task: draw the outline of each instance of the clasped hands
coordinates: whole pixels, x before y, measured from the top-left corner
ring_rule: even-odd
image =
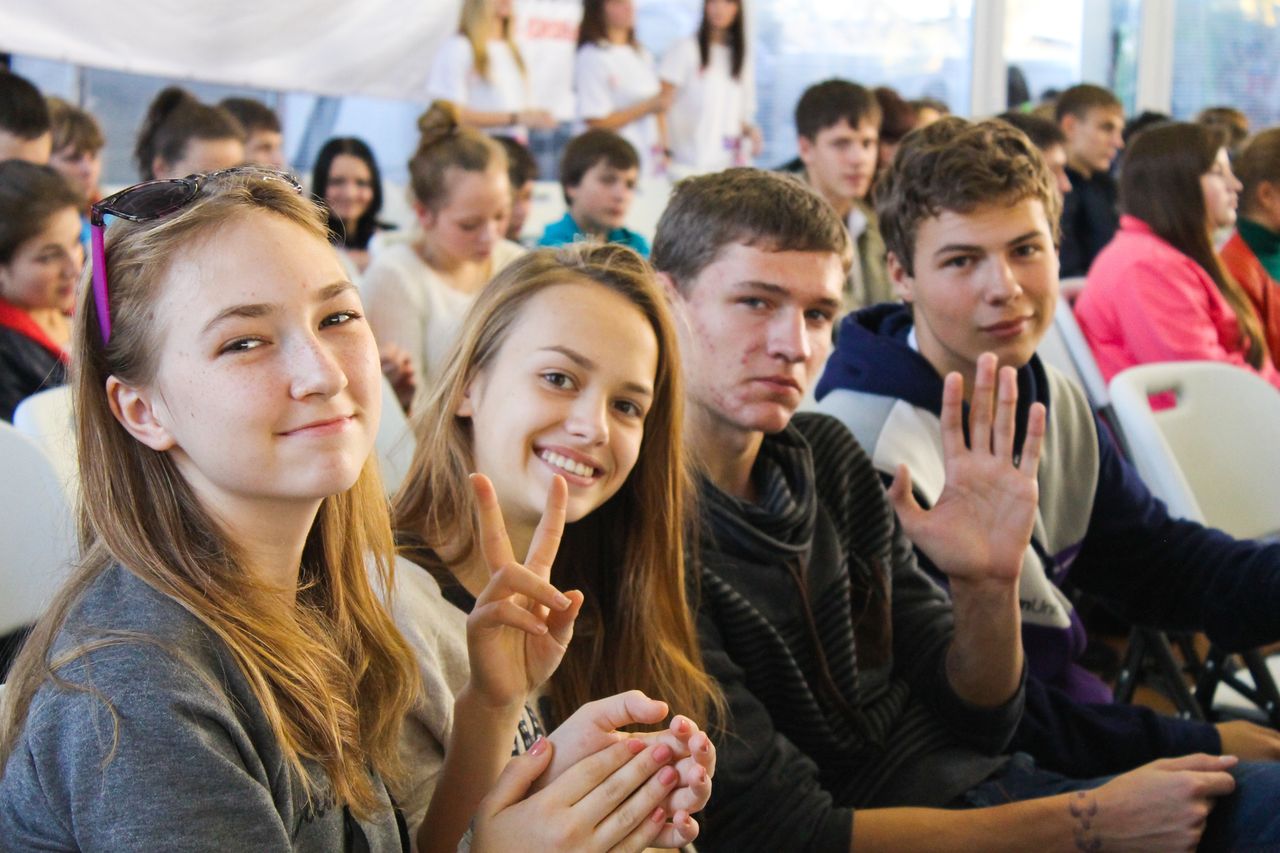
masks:
[[[632,734],[621,731],[625,726],[658,724],[668,715],[667,705],[635,690],[586,704],[527,754],[512,760],[477,813],[474,849],[484,850],[487,838],[496,841],[517,828],[531,838],[540,837],[558,849],[641,850],[649,846],[678,847],[693,841],[700,828],[691,815],[706,806],[715,766],[715,746],[693,721],[677,714],[664,731]],[[555,672],[568,646],[583,599],[581,591],[560,592],[550,582],[551,569],[562,538],[567,504],[567,484],[556,475],[523,565],[515,560],[494,487],[487,477],[477,474],[471,476],[477,507],[480,549],[490,571],[490,582],[477,598],[467,626],[471,676],[468,689],[492,708],[518,707]]]

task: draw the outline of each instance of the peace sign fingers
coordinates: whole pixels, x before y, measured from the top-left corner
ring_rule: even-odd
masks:
[[[543,514],[531,540],[525,563],[527,568],[545,579],[549,579],[552,567],[561,542],[567,512],[568,488],[565,479],[559,475],[555,475],[549,490]]]
[[[516,561],[514,556],[494,486],[487,476],[474,472],[469,478],[476,500],[480,547],[491,574]]]

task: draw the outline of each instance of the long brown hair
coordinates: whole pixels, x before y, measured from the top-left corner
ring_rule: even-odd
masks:
[[[506,42],[522,75],[526,73],[526,66],[516,41],[513,17],[509,15],[499,20],[493,10],[494,0],[463,0],[458,32],[467,39],[471,46],[475,70],[482,79],[489,80],[490,65],[488,43],[495,36]]]
[[[583,0],[583,16],[579,27],[577,44],[579,48],[588,44],[600,44],[608,41],[608,29],[605,19],[604,7],[608,0]],[[628,33],[628,43],[633,47],[638,47],[633,26]]]
[[[113,327],[109,344],[103,345],[87,269],[75,318],[72,387],[81,487],[78,529],[82,561],[34,631],[10,672],[6,734],[0,745],[0,768],[13,748],[36,692],[47,681],[74,689],[57,675],[63,666],[102,646],[138,641],[139,637],[108,634],[52,658],[52,647],[72,608],[100,575],[116,563],[178,603],[225,643],[246,677],[288,760],[310,795],[316,793],[302,760],[316,761],[327,774],[334,796],[362,816],[377,804],[370,768],[394,780],[398,774],[397,743],[401,721],[419,691],[412,655],[370,584],[366,566],[372,558],[386,590],[390,590],[393,552],[389,518],[375,462],[369,461],[351,489],[323,500],[304,547],[295,608],[286,611],[246,574],[233,543],[202,505],[167,453],[155,452],[133,438],[114,418],[103,389],[110,375],[136,387],[154,379],[159,350],[155,310],[170,262],[179,252],[239,216],[278,216],[327,242],[323,213],[283,183],[236,175],[209,184],[196,201],[170,218],[139,224],[113,223],[106,236]]]
[[[1143,133],[1126,152],[1120,182],[1120,202],[1122,210],[1147,224],[1156,235],[1193,260],[1209,275],[1236,315],[1246,359],[1257,370],[1268,358],[1268,351],[1260,322],[1252,305],[1240,286],[1224,268],[1214,248],[1200,177],[1209,172],[1226,141],[1222,133],[1206,126],[1179,122],[1161,126]]]
[[[447,543],[454,561],[466,560],[477,540],[474,502],[467,475],[474,469],[470,420],[456,415],[467,386],[492,363],[528,301],[546,288],[573,282],[597,283],[625,297],[643,313],[659,341],[659,358],[652,400],[636,465],[617,494],[582,520],[566,526],[551,580],[563,589],[580,588],[586,597],[568,652],[549,684],[555,725],[584,703],[634,687],[668,702],[673,710],[703,720],[723,703],[717,688],[704,671],[687,595],[684,547],[692,493],[681,429],[683,397],[679,359],[669,308],[648,265],[630,249],[615,245],[536,250],[509,265],[482,290],[470,310],[439,381],[414,421],[417,446],[412,466],[394,503],[395,527],[409,541],[421,539],[427,545],[421,561],[446,581],[450,570],[434,551]]]

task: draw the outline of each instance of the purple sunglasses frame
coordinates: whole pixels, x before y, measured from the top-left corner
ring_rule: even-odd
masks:
[[[266,180],[280,180],[302,193],[302,185],[292,174],[256,166],[239,166],[204,174],[195,174],[182,178],[147,181],[126,188],[92,205],[90,213],[93,296],[104,346],[109,342],[112,328],[110,315],[106,271],[105,232],[106,219],[108,215],[136,223],[151,221],[165,217],[187,206],[198,197],[203,187],[209,182],[227,176],[241,174],[255,175]],[[144,203],[148,195],[154,195],[154,207],[147,207]],[[160,191],[180,188],[184,189],[180,196]],[[123,203],[131,197],[134,203],[126,207]]]

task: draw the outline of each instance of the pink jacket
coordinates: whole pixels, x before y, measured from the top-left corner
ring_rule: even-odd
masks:
[[[1099,254],[1089,272],[1086,285],[1074,306],[1077,320],[1107,381],[1121,370],[1142,363],[1194,360],[1221,361],[1252,369],[1247,363],[1236,315],[1205,270],[1188,257],[1154,234],[1146,223],[1126,214],[1114,239]],[[1280,387],[1280,371],[1268,360],[1257,373],[1276,387]]]

